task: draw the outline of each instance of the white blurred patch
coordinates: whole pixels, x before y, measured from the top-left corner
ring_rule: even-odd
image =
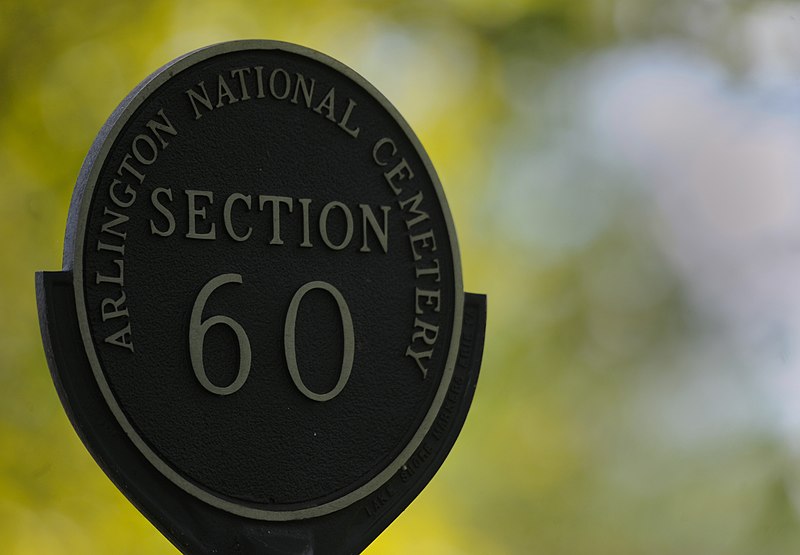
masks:
[[[754,432],[773,434],[800,454],[800,6],[773,3],[726,21],[729,32],[737,38],[733,52],[742,59],[733,71],[703,50],[672,41],[630,46],[582,61],[539,88],[516,69],[517,76],[508,80],[508,94],[521,113],[497,151],[492,181],[496,187],[490,213],[502,215],[498,224],[509,239],[536,247],[537,257],[548,250],[565,255],[588,246],[617,218],[638,222],[643,236],[653,237],[661,252],[653,260],[665,259],[670,274],[678,276],[688,297],[693,320],[686,328],[678,353],[652,353],[652,369],[642,369],[638,397],[634,402],[643,434],[658,434],[669,445],[713,446]],[[648,278],[646,254],[625,266],[610,260],[610,272],[588,272],[586,290],[593,302],[598,299],[597,341],[608,344],[608,302],[622,306],[615,295],[638,291],[627,285]],[[646,217],[632,218],[617,204],[621,190],[643,199],[641,209]],[[524,107],[548,101],[546,127]],[[665,289],[656,282],[633,306],[646,306]],[[719,13],[721,3],[706,6]]]
[[[584,108],[587,133],[605,165],[632,173],[658,216],[651,221],[663,251],[684,283],[695,306],[714,327],[710,338],[723,341],[727,349],[700,344],[687,345],[686,360],[703,360],[702,368],[693,364],[674,395],[674,410],[664,422],[695,421],[697,426],[677,426],[693,435],[718,436],[724,430],[734,433],[745,424],[741,416],[742,398],[749,399],[785,438],[800,438],[800,301],[800,109],[784,101],[798,84],[786,71],[754,69],[741,81],[704,56],[666,44],[606,55],[582,71],[586,79]],[[776,44],[781,43],[779,34],[799,31],[780,22],[767,33],[762,27],[769,22],[755,18],[752,48],[760,53],[766,35]],[[759,75],[767,76],[769,82],[756,80]]]
[[[562,149],[536,151],[520,137],[508,136],[499,150],[491,180],[501,192],[492,199],[491,212],[505,235],[517,242],[527,243],[555,255],[564,255],[586,247],[607,225],[612,215],[615,203],[614,196],[605,183],[585,179],[582,167]]]

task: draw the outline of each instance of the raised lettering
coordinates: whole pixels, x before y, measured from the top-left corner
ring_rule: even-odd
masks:
[[[424,311],[420,304],[420,299],[425,299],[424,306],[433,306],[433,311],[438,313],[440,310],[440,290],[423,290],[416,288],[415,298],[416,296],[415,309],[416,314],[420,315],[424,313]]]
[[[114,229],[117,225],[123,224],[129,220],[129,217],[115,212],[107,208],[109,207],[104,207],[104,215],[109,216],[109,215],[115,218],[101,225],[101,233],[108,233],[119,237],[125,240],[126,236],[126,232],[122,232]]]
[[[105,338],[105,342],[114,345],[127,349],[134,353],[134,348],[132,340],[130,324],[128,324],[121,330]]]
[[[117,195],[114,188],[122,182],[115,178],[109,188],[109,196],[113,203],[117,205],[120,208],[127,208],[133,205],[136,198],[136,192],[130,185],[126,185],[124,192],[128,195],[129,199],[128,201],[122,201]]]
[[[315,79],[310,78],[311,85],[310,88],[306,85],[305,77],[300,73],[296,73],[297,81],[296,79],[294,94],[291,100],[292,103],[297,104],[298,102],[298,96],[301,91],[307,108],[311,108],[313,94],[315,86]]]
[[[291,82],[289,74],[284,69],[278,68],[273,70],[270,76],[269,83],[270,91],[273,97],[279,100],[283,100],[287,98],[291,92]],[[279,95],[276,89],[276,75],[280,75],[283,77],[284,85],[284,89],[283,93]]]
[[[411,207],[407,212],[411,215],[417,215],[412,219],[407,219],[406,224],[408,229],[424,221],[429,219],[429,214],[426,212],[418,210],[419,206],[423,199],[423,194],[421,190],[417,194],[403,201],[397,201],[403,211],[410,203]]]
[[[173,136],[177,135],[177,131],[166,116],[162,108],[157,114],[163,119],[163,123],[151,119],[146,125],[156,137],[160,141],[162,149],[167,147],[169,143],[165,141],[160,132],[163,131]]]
[[[112,262],[117,265],[119,271],[117,276],[109,276],[101,275],[100,272],[96,272],[96,284],[107,283],[123,286],[124,284],[124,259],[116,259]]]
[[[153,220],[150,220],[150,226],[151,234],[157,235],[165,237],[170,236],[175,230],[176,225],[174,217],[170,210],[159,201],[159,195],[165,194],[171,202],[173,199],[172,190],[167,188],[155,188],[151,194],[151,202],[154,208],[160,212],[167,219],[167,228],[162,230],[162,229],[157,228]]]
[[[385,180],[391,187],[395,194],[399,195],[402,191],[402,188],[396,185],[397,181],[409,180],[413,178],[414,174],[404,157],[401,160],[393,169],[388,172],[384,173]]]
[[[308,248],[313,247],[312,243],[310,241],[310,214],[309,214],[311,199],[302,198],[297,200],[301,205],[302,209],[303,225],[303,241],[299,246]]]
[[[388,162],[383,159],[379,156],[379,152],[382,148],[387,146],[391,148],[390,156],[393,156],[397,154],[397,148],[395,144],[391,139],[384,137],[376,142],[373,148],[372,156],[375,163],[382,167],[388,165]]]
[[[251,196],[238,193],[234,193],[227,198],[224,206],[223,215],[224,224],[229,236],[236,241],[245,241],[251,236],[252,228],[248,226],[246,233],[244,235],[240,235],[235,232],[232,221],[231,214],[233,203],[238,200],[244,202],[248,210],[251,208]]]
[[[357,106],[356,102],[351,99],[348,99],[348,106],[341,121],[340,121],[338,125],[342,129],[354,138],[357,138],[360,132],[360,128],[356,127],[355,129],[348,128],[347,125],[351,116],[353,109]]]
[[[331,86],[331,88],[320,103],[314,110],[316,112],[322,115],[324,108],[327,112],[326,118],[334,122],[336,121],[334,114],[335,92],[335,88]]]
[[[280,232],[280,205],[283,204],[287,206],[289,212],[291,213],[293,209],[293,201],[290,197],[266,195],[259,195],[259,209],[262,210],[266,203],[272,203],[272,216],[273,234],[269,244],[278,245],[282,245],[283,243]]]
[[[414,259],[416,261],[420,260],[422,256],[417,249],[418,243],[421,247],[429,249],[432,252],[437,250],[434,235],[432,230],[429,230],[418,235],[412,236],[409,238]]]
[[[123,175],[122,172],[123,169],[127,171],[137,179],[142,184],[146,176],[131,166],[128,162],[134,157],[128,152],[124,157],[122,162],[117,170],[117,174],[121,176]]]
[[[427,373],[428,369],[422,364],[421,359],[425,359],[430,360],[433,353],[433,349],[426,351],[418,352],[413,349],[410,345],[405,352],[406,356],[410,356],[414,360],[421,371],[423,375],[423,379],[427,378]]]
[[[416,318],[415,319],[414,327],[415,331],[412,336],[412,342],[420,339],[429,346],[433,346],[437,340],[438,334],[439,326],[433,325]],[[419,331],[415,330],[419,329]]]
[[[202,92],[202,96],[192,89],[185,91],[189,98],[195,113],[195,119],[200,119],[201,115],[196,102],[198,102],[209,111],[213,110],[213,106],[206,89],[203,81],[200,81],[197,85]]]
[[[371,207],[365,204],[358,204],[362,212],[363,243],[360,252],[371,252],[367,240],[367,227],[368,223],[382,248],[384,253],[388,253],[388,215],[391,208],[387,206],[380,207],[383,212],[383,226],[380,227],[374,214]]]
[[[187,197],[189,218],[187,238],[212,240],[216,238],[215,228],[215,224],[211,223],[208,231],[201,233],[197,233],[197,225],[198,215],[202,221],[206,218],[206,207],[197,208],[197,197],[202,197],[208,200],[210,206],[213,202],[213,192],[209,191],[185,190]]]
[[[101,315],[104,322],[111,319],[129,315],[128,308],[121,308],[124,304],[126,299],[126,295],[124,291],[121,291],[121,297],[117,299],[109,298],[105,298],[101,303]]]
[[[342,250],[349,244],[353,234],[353,221],[351,212],[347,206],[342,203],[337,201],[327,203],[320,214],[320,234],[323,241],[327,246],[333,250]],[[344,213],[346,224],[346,229],[344,237],[340,243],[336,244],[331,241],[328,234],[328,218],[330,211],[334,208],[338,208]]]
[[[141,134],[135,137],[132,147],[134,155],[139,162],[145,165],[150,165],[154,163],[158,156],[158,150],[154,140],[147,135]],[[150,157],[146,157],[141,151],[140,146],[141,142],[146,143],[151,152]]]
[[[228,105],[238,102],[238,100],[233,94],[223,76],[220,73],[218,76],[218,100],[215,108],[220,108],[224,105],[223,100],[226,97]]]
[[[246,100],[250,99],[247,88],[244,76],[246,72],[249,76],[251,69],[247,67],[243,68],[234,69],[230,71],[231,77],[238,77],[240,85],[241,93],[241,100]]]

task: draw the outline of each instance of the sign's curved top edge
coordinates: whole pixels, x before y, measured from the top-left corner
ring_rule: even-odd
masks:
[[[407,122],[386,97],[358,73],[341,62],[316,50],[288,42],[260,39],[246,39],[219,43],[197,49],[172,60],[151,74],[136,86],[114,110],[97,135],[82,165],[70,205],[63,254],[63,270],[72,272],[79,327],[85,350],[100,390],[110,409],[131,440],[153,466],[182,489],[213,506],[247,518],[278,521],[297,520],[325,515],[348,506],[374,492],[398,472],[421,444],[431,427],[444,401],[455,367],[462,328],[464,296],[459,247],[453,219],[439,178],[422,144]],[[83,275],[83,250],[89,209],[99,173],[111,148],[128,120],[149,97],[171,77],[197,63],[216,56],[247,50],[279,50],[307,57],[338,71],[378,101],[399,126],[414,148],[432,182],[445,222],[452,251],[454,298],[453,330],[441,382],[429,409],[419,428],[397,458],[365,484],[337,499],[309,508],[282,511],[268,510],[233,502],[216,496],[180,475],[159,457],[135,430],[118,404],[104,375],[94,348],[85,306]]]

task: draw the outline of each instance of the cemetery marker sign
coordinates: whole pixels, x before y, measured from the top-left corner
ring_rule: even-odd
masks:
[[[80,172],[69,213],[62,271],[37,273],[37,294],[43,338],[54,382],[72,424],[101,467],[132,502],[184,553],[350,554],[360,552],[411,502],[442,464],[462,426],[476,386],[485,328],[485,296],[464,294],[455,231],[441,186],[424,150],[404,120],[380,93],[347,67],[313,50],[274,41],[235,41],[197,50],[166,65],[142,82],[113,113],[95,140]]]

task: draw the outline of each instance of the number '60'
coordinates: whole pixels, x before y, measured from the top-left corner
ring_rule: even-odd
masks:
[[[284,348],[286,361],[291,378],[300,392],[310,399],[322,402],[335,398],[343,389],[349,378],[352,369],[354,352],[354,333],[352,319],[348,306],[339,290],[329,283],[322,281],[311,281],[299,288],[292,298],[286,316],[284,328]],[[247,380],[251,369],[252,353],[249,339],[244,329],[238,322],[227,316],[217,315],[202,320],[204,307],[211,294],[220,287],[229,283],[242,283],[241,274],[227,273],[213,278],[204,285],[194,303],[190,317],[189,338],[189,347],[191,363],[195,375],[202,386],[210,392],[219,395],[229,395],[239,390]],[[341,316],[344,345],[344,353],[338,383],[327,393],[318,393],[310,390],[303,381],[296,361],[295,331],[298,309],[305,294],[314,289],[320,289],[329,292],[336,301]],[[235,333],[239,348],[239,365],[236,377],[228,386],[218,386],[211,382],[206,372],[203,359],[203,347],[205,335],[209,329],[216,325],[226,325]]]

